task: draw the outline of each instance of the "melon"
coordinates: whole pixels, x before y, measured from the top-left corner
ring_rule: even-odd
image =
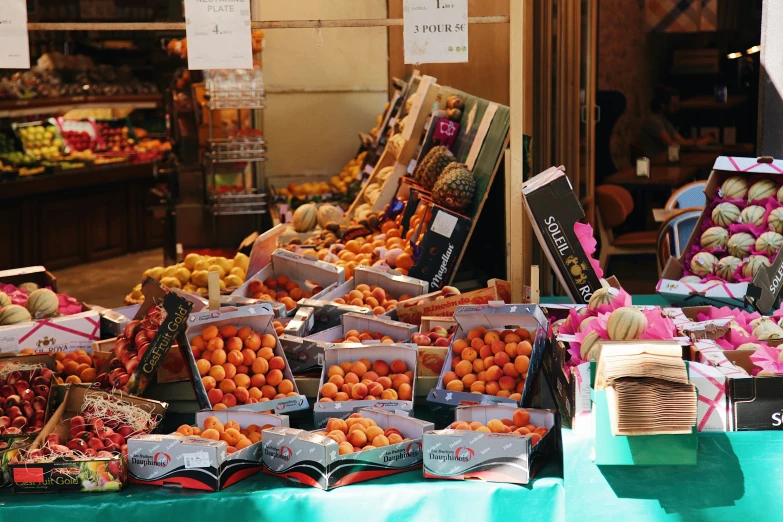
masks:
[[[727,243],[727,247],[729,254],[742,259],[748,255],[750,251],[755,245],[755,238],[750,234],[744,232],[740,232],[731,236]]]
[[[57,295],[52,291],[48,289],[39,289],[34,291],[29,295],[25,306],[32,316],[37,319],[53,317],[59,312],[59,301]]]
[[[752,320],[749,324],[752,329],[756,328],[756,327],[765,322],[771,321],[773,320],[769,317],[765,316],[761,316],[756,319]]]
[[[299,207],[294,213],[292,221],[294,228],[297,232],[308,232],[314,229],[317,223],[317,211],[314,203],[309,203]]]
[[[6,293],[2,292],[0,292],[0,308],[2,308],[11,304],[12,304],[12,302],[10,298]]]
[[[719,227],[711,227],[705,230],[700,239],[700,244],[702,248],[710,250],[717,248],[725,248],[729,237],[729,233],[726,229]]]
[[[648,325],[647,319],[641,311],[632,307],[623,307],[615,310],[611,313],[608,320],[606,329],[610,339],[618,341],[638,339],[645,331]]]
[[[602,345],[601,342],[602,340],[596,332],[590,332],[583,340],[580,346],[580,356],[583,361],[596,361],[600,354]]]
[[[318,225],[322,228],[326,228],[326,224],[332,221],[337,223],[341,223],[343,219],[343,213],[337,208],[329,204],[324,204],[317,208],[317,219]]]
[[[776,198],[779,202],[783,203],[783,186],[781,186],[778,191],[777,194],[777,198]],[[782,351],[781,353],[783,353]]]
[[[690,263],[691,272],[696,275],[704,277],[705,276],[713,273],[718,261],[714,255],[707,252],[700,252],[693,256]]]
[[[744,343],[737,347],[736,349],[742,351],[755,351],[762,346],[756,343]]]
[[[761,252],[765,252],[771,255],[780,250],[781,246],[783,246],[783,235],[779,234],[780,233],[770,231],[761,234],[755,243],[755,250]]]
[[[618,290],[614,288],[600,288],[593,293],[588,303],[588,308],[591,310],[595,310],[600,306],[604,304],[609,304],[616,298],[618,294]]]
[[[20,284],[18,288],[25,291],[25,292],[29,294],[38,289],[39,288],[37,284],[32,282],[28,282]]]
[[[739,209],[735,204],[723,202],[716,206],[713,210],[711,216],[715,225],[725,227],[737,222],[741,214]]]
[[[764,207],[757,205],[750,205],[742,210],[740,218],[741,222],[745,224],[751,224],[757,226],[762,226],[764,223],[764,217],[766,213],[766,209]]]
[[[774,340],[778,340],[783,339],[783,329],[777,326],[773,329],[771,328],[762,332],[757,335],[758,340],[763,341]]]
[[[590,323],[598,319],[597,318],[597,317],[592,316],[594,317],[588,317],[581,321],[581,322],[578,328],[578,332],[582,332]]]
[[[768,228],[772,231],[783,234],[783,207],[779,208],[776,208],[771,211],[768,217]]]
[[[32,317],[27,309],[19,305],[12,305],[14,304],[3,307],[0,311],[0,325],[11,325],[31,321]]]
[[[748,258],[745,262],[742,267],[742,271],[743,277],[748,278],[753,278],[761,267],[766,266],[770,266],[770,260],[765,256],[757,255],[753,255]]]
[[[747,180],[739,176],[732,176],[724,181],[721,187],[720,191],[723,198],[734,199],[743,199],[747,196],[748,188]]]
[[[693,275],[683,277],[678,281],[688,284],[700,283],[702,279],[701,277]]]
[[[763,180],[760,180],[750,186],[747,196],[749,202],[755,201],[770,197],[776,196],[778,190],[778,186],[774,181],[767,179]]]
[[[727,256],[721,259],[720,259],[716,267],[715,275],[728,282],[733,282],[734,278],[734,274],[736,270],[742,263],[742,259],[732,256]]]
[[[758,322],[753,328],[752,335],[763,341],[762,337],[767,339],[774,338],[769,336],[774,336],[783,337],[783,330],[771,319],[765,316],[762,321]]]

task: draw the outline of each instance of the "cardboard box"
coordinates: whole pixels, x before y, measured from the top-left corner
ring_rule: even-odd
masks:
[[[21,284],[30,282],[36,284],[41,288],[49,287],[55,292],[57,292],[57,282],[56,277],[42,266],[29,266],[31,267],[18,268],[0,271],[0,283],[11,284],[18,287]]]
[[[120,491],[127,477],[127,464],[124,457],[118,453],[111,457],[87,457],[79,459],[54,458],[46,461],[32,463],[24,462],[10,464],[14,493],[32,493],[70,491],[96,492],[103,491]],[[82,412],[85,398],[91,395],[105,396],[110,395],[130,404],[141,407],[162,419],[165,415],[168,406],[166,403],[133,397],[119,393],[101,391],[93,389],[88,385],[67,384],[54,387],[49,405],[50,419],[29,448],[36,449],[44,446],[46,437],[51,433],[58,433],[63,441],[68,439],[70,419]]]
[[[505,403],[517,406],[528,406],[532,399],[533,389],[550,336],[549,324],[541,309],[537,305],[497,304],[475,306],[460,306],[453,316],[457,322],[457,329],[453,335],[451,345],[436,387],[430,393],[427,399],[432,409],[437,412],[449,411],[461,405],[487,405]],[[443,381],[444,374],[451,369],[453,356],[453,341],[466,338],[470,330],[481,326],[498,330],[524,328],[530,332],[533,349],[530,358],[530,363],[521,401],[518,403],[512,399],[483,394],[476,394],[469,391],[457,392],[446,390]]]
[[[176,341],[172,347],[166,354],[156,373],[156,382],[162,384],[176,382],[190,382],[190,374],[188,370],[187,363],[183,357]],[[114,357],[113,350],[117,338],[111,338],[93,342],[92,349],[92,356],[94,361],[97,361],[94,367],[101,368]]]
[[[422,435],[435,426],[431,423],[388,411],[365,408],[358,411],[365,417],[374,420],[382,429],[397,428],[405,438],[413,439],[384,447],[342,455],[338,454],[338,443],[325,436],[302,430],[286,428],[275,428],[263,431],[262,435],[264,470],[268,473],[307,485],[327,490],[372,479],[416,469],[422,467]]]
[[[510,302],[510,283],[497,279],[488,280],[488,288],[443,298],[441,290],[400,302],[396,304],[398,319],[407,323],[419,325],[423,317],[428,316],[451,317],[458,306],[487,304],[491,301]]]
[[[395,360],[399,359],[405,362],[409,371],[413,371],[415,376],[417,369],[417,348],[415,344],[402,343],[369,345],[350,343],[329,345],[325,347],[323,369],[320,380],[321,386],[328,381],[327,371],[330,366],[339,364],[345,361],[355,362],[362,358],[366,358],[373,362],[380,359],[389,363]],[[333,417],[346,418],[355,411],[362,408],[380,408],[384,410],[401,410],[409,412],[413,410],[413,399],[416,387],[416,379],[411,383],[412,389],[411,400],[354,400],[339,402],[321,402],[320,387],[314,408],[314,420],[317,428],[324,427],[329,419]]]
[[[419,244],[422,254],[414,266],[409,271],[410,276],[427,282],[431,288],[439,289],[450,283],[456,269],[457,262],[465,246],[472,223],[470,218],[448,210],[433,203],[432,208],[432,219]]]
[[[284,334],[300,337],[306,337],[312,329],[315,323],[314,309],[310,307],[299,307],[294,316],[286,324],[284,330]]]
[[[247,297],[252,297],[249,292],[249,287],[252,281],[256,280],[263,281],[268,278],[275,278],[280,275],[285,275],[300,285],[300,288],[305,289],[309,288],[308,281],[320,286],[323,290],[312,296],[315,300],[336,286],[345,282],[345,273],[343,268],[326,262],[314,260],[305,256],[284,250],[279,249],[272,253],[270,264],[266,266],[252,276],[247,278],[244,284],[235,290],[232,294]],[[294,311],[290,311],[288,315],[292,315]]]
[[[182,437],[171,435],[142,435],[131,438],[128,442],[128,457],[129,479],[133,483],[163,486],[170,486],[211,491],[218,491],[262,470],[262,443],[258,442],[231,454],[227,454],[227,445],[223,442],[196,437]],[[287,416],[226,409],[217,411],[209,410],[196,412],[196,425],[201,426],[207,417],[216,416],[224,424],[232,419],[243,429],[254,423],[259,427],[270,424],[277,427],[290,425]]]
[[[359,284],[376,285],[384,289],[386,293],[396,299],[405,294],[416,297],[426,294],[429,288],[429,283],[422,280],[407,276],[397,275],[393,272],[386,272],[368,267],[358,266],[354,272],[354,277],[350,280],[329,291],[319,298],[324,301],[332,301],[338,298],[342,298],[352,290]]]
[[[272,324],[274,316],[270,306],[262,305],[249,307],[235,308],[223,308],[218,311],[206,311],[191,315],[187,321],[188,325],[185,334],[188,349],[184,350],[193,376],[193,382],[197,395],[206,397],[206,391],[204,387],[189,343],[195,337],[208,325],[213,325],[219,328],[226,325],[233,325],[238,329],[247,325],[261,335],[268,334],[273,335],[277,341],[274,351],[274,355],[287,359]],[[286,413],[310,408],[307,399],[301,395],[278,399],[274,399],[266,402],[242,405],[236,407],[256,411],[272,410],[280,413]],[[289,380],[293,383],[295,393],[299,393],[297,386],[289,365],[286,359],[286,366],[283,372],[284,378]]]
[[[533,445],[530,437],[513,434],[487,433],[450,429],[425,432],[423,440],[424,460],[424,478],[460,480],[476,480],[520,484],[528,484],[548,458],[558,452],[559,425],[554,411],[529,409],[531,424],[546,427],[548,431],[537,444]],[[516,408],[512,405],[499,404],[491,406],[460,406],[455,411],[455,421],[480,422],[485,425],[492,419],[510,419]]]
[[[100,317],[98,312],[89,309],[80,313],[72,315],[55,317],[50,319],[41,319],[19,324],[0,326],[0,353],[17,353],[29,347],[39,353],[45,353],[57,351],[70,352],[83,349],[90,353],[92,342],[100,338]]]
[[[157,376],[158,370],[178,335],[186,327],[186,320],[192,309],[193,303],[175,293],[170,292],[157,281],[148,277],[141,289],[146,298],[135,315],[133,320],[143,320],[152,306],[158,306],[165,312],[163,322],[127,383],[125,391],[133,395],[142,395],[152,378]],[[111,357],[105,367],[99,370],[98,374],[108,371],[111,363]]]
[[[523,183],[522,187],[525,206],[533,229],[544,251],[560,282],[574,303],[588,303],[593,292],[601,287],[601,282],[594,271],[589,257],[584,251],[574,231],[574,225],[585,217],[584,211],[572,188],[570,180],[561,169],[553,167]]]
[[[770,313],[777,299],[783,279],[776,275],[776,271],[783,259],[779,254],[771,269],[762,269],[757,273],[752,282],[715,284],[683,283],[678,280],[684,276],[683,263],[693,244],[700,238],[700,234],[694,233],[691,237],[680,258],[670,258],[663,270],[655,291],[673,305],[684,306],[710,305],[721,306],[726,305],[737,308],[749,308],[746,296],[751,296],[756,308],[764,314]],[[780,175],[783,161],[777,160],[771,163],[761,163],[755,158],[739,158],[719,157],[715,163],[704,190],[709,204],[726,178],[736,175],[757,178],[772,178],[778,183],[783,181]],[[703,212],[694,230],[699,231],[705,216]]]
[[[360,307],[344,304],[333,303],[329,301],[322,299],[317,300],[313,299],[303,299],[298,303],[300,307],[307,307],[313,309],[313,325],[307,335],[314,334],[341,325],[341,315],[348,313],[361,314],[370,316],[374,315],[371,309],[364,307]]]
[[[749,375],[755,367],[750,359],[751,351],[736,350],[723,352],[727,359],[736,366],[743,369],[747,374],[727,376],[726,381],[726,392],[728,403],[728,430],[733,431],[770,430],[783,430],[783,375],[755,377]]]
[[[443,347],[430,345],[428,346],[418,346],[418,377],[439,377],[440,375],[448,353],[448,346]],[[421,317],[420,333],[428,333],[436,326],[441,326],[451,333],[456,327],[456,321],[451,317]]]

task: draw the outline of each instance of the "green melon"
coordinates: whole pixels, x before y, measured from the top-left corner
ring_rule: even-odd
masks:
[[[782,203],[783,203],[783,186],[781,186],[777,193],[777,200]]]
[[[775,232],[783,234],[783,207],[772,210],[768,217],[768,225],[769,229]]]
[[[718,260],[713,254],[706,252],[700,252],[693,256],[690,264],[691,272],[696,275],[703,277],[713,273],[717,264]]]
[[[744,343],[737,347],[737,350],[744,351],[755,351],[762,346],[759,345],[761,344],[753,343]]]
[[[39,288],[37,284],[32,282],[27,282],[19,285],[18,288],[25,291],[25,292],[29,294],[38,289]]]
[[[612,288],[600,288],[593,293],[588,303],[588,308],[591,310],[595,310],[600,306],[604,304],[609,304],[617,297],[618,291]]]
[[[31,316],[27,309],[19,305],[14,305],[12,304],[0,309],[0,325],[9,325],[27,322],[32,320]]]
[[[26,307],[32,316],[37,319],[53,317],[59,312],[59,302],[56,294],[52,291],[48,289],[39,289],[32,292],[28,297]]]
[[[715,227],[711,227],[704,231],[700,239],[700,244],[703,249],[725,248],[730,235],[726,229],[717,226]]]
[[[6,293],[2,292],[0,292],[0,308],[2,308],[11,304],[12,304],[12,302],[10,298]]]
[[[783,246],[783,235],[776,232],[770,232],[772,231],[761,234],[755,243],[755,250],[761,252],[765,252],[771,255],[780,250],[781,246]]]
[[[592,317],[588,317],[582,320],[578,328],[578,332],[582,332],[590,323],[598,319],[597,317],[593,316]]]
[[[602,345],[601,342],[602,340],[597,333],[593,331],[588,334],[583,340],[580,346],[580,356],[583,361],[596,361],[600,354]]]
[[[691,276],[686,276],[681,278],[679,281],[685,283],[689,284],[700,283],[702,279],[702,278],[698,276],[690,275]]]
[[[722,197],[730,199],[743,199],[747,195],[748,189],[747,179],[739,176],[732,176],[724,181],[720,189]]]
[[[743,264],[742,269],[742,273],[745,278],[753,278],[761,267],[766,266],[770,266],[770,260],[765,256],[758,255],[754,255],[749,257],[747,261]]]
[[[723,202],[716,206],[713,210],[711,216],[715,225],[725,227],[737,222],[741,214],[739,209],[735,204]]]
[[[722,279],[728,282],[732,282],[734,278],[734,274],[737,268],[741,265],[742,261],[741,259],[730,255],[720,259],[717,265],[715,274]]]
[[[620,341],[638,339],[640,335],[644,333],[648,325],[647,319],[641,311],[632,307],[621,307],[611,313],[607,322],[607,333],[612,340]]]
[[[771,319],[765,316],[762,321],[758,322],[753,328],[752,335],[756,337],[760,340],[775,338],[775,336],[779,337],[783,336],[783,330]]]
[[[727,248],[730,254],[735,257],[742,258],[746,257],[749,253],[751,248],[755,247],[755,238],[750,234],[744,232],[740,232],[731,236],[727,243]]]
[[[776,196],[778,190],[778,186],[774,181],[767,179],[763,180],[760,180],[755,183],[749,188],[747,197],[749,202],[755,201],[766,198]]]
[[[757,226],[762,226],[764,223],[764,217],[766,212],[765,208],[758,205],[750,205],[742,210],[740,218],[743,224],[751,224]]]

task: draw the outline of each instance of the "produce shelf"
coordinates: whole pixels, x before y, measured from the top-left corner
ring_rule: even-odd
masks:
[[[100,96],[85,96],[54,98],[37,98],[25,100],[0,100],[0,117],[7,118],[30,116],[41,114],[53,114],[64,113],[72,110],[98,107],[113,109],[126,108],[147,109],[161,107],[163,99],[159,93],[150,95]]]

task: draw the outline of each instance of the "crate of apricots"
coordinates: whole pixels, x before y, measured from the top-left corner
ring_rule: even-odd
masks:
[[[309,408],[308,401],[299,392],[276,334],[281,325],[273,325],[273,313],[268,304],[237,308],[226,308],[216,311],[191,314],[186,334],[199,378],[196,382],[201,385],[212,409],[218,410],[239,406],[253,405],[252,410],[265,411],[289,412]]]
[[[354,273],[354,278],[325,294],[321,299],[337,303],[372,309],[374,315],[390,314],[396,310],[397,302],[413,298],[427,293],[429,286],[427,282],[405,276],[366,267],[358,267]]]
[[[429,393],[428,400],[435,410],[445,407],[452,408],[462,404],[490,404],[505,403],[525,405],[529,402],[546,343],[548,324],[540,308],[535,305],[503,305],[460,306],[454,314],[457,325],[438,383]]]
[[[263,431],[262,436],[264,468],[265,472],[326,490],[422,467],[422,437],[425,432],[434,429],[433,423],[374,408],[364,408],[352,414],[346,419],[330,418],[324,429],[315,432],[286,428],[273,428]]]
[[[57,383],[72,383],[76,384],[93,382],[97,376],[97,367],[102,364],[102,360],[96,360],[83,349],[79,349],[72,352],[55,352],[55,370],[58,374]]]
[[[195,425],[182,425],[171,435],[146,435],[132,438],[128,443],[129,461],[129,477],[131,482],[152,485],[178,485],[182,487],[212,491],[218,491],[262,470],[262,430],[289,425],[288,416],[244,411],[197,411]]]
[[[279,249],[272,254],[270,264],[250,278],[233,293],[236,295],[284,304],[289,313],[297,307],[297,302],[302,299],[319,298],[324,292],[345,281],[345,271],[340,267],[291,252]]]
[[[479,479],[484,481],[523,484],[529,483],[546,459],[557,451],[556,439],[559,428],[556,424],[556,412],[549,410],[523,409],[507,405],[462,406],[455,409],[455,421],[444,430],[428,431],[423,435],[424,478],[449,479],[456,480]]]
[[[324,427],[329,419],[335,417],[345,418],[356,409],[371,407],[394,410],[412,411],[417,363],[417,345],[403,343],[368,345],[358,344],[340,344],[328,345],[324,351],[324,368],[321,378],[321,383],[314,408],[314,416],[316,427]]]

